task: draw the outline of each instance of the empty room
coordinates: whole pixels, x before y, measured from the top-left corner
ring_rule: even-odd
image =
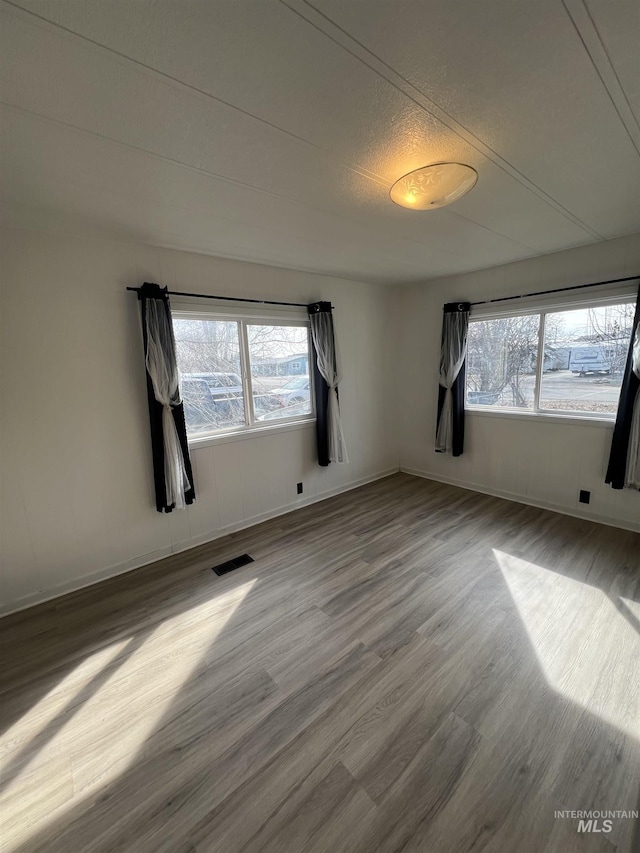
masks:
[[[14,853],[627,853],[640,850],[640,10],[636,0],[0,0],[1,93],[0,428],[0,851]]]

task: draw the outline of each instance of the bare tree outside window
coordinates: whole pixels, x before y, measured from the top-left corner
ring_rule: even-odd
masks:
[[[180,388],[183,399],[188,436],[198,436],[233,429],[260,427],[263,421],[283,421],[311,415],[313,410],[309,372],[309,340],[308,325],[300,322],[271,324],[174,314],[173,322],[180,379]]]
[[[559,311],[471,321],[469,325],[467,367],[467,405],[472,408],[500,408],[577,414],[595,417],[613,417],[616,412],[622,377],[627,356],[635,306],[633,302],[621,302],[605,306],[576,308]],[[536,384],[536,371],[542,358],[539,389]],[[541,349],[539,331],[542,322],[544,343]]]
[[[212,431],[242,426],[246,422],[244,394],[241,372],[239,323],[234,321],[211,320],[174,317],[173,322],[178,366],[180,371],[180,388],[183,400],[188,434],[200,434]]]
[[[617,305],[607,306],[597,309],[589,309],[588,324],[590,335],[594,342],[602,345],[603,350],[608,351],[611,364],[610,372],[615,375],[621,375],[624,371],[628,350],[628,345],[633,325],[635,307],[633,303],[628,303]]]
[[[560,323],[561,330],[557,345],[564,356],[554,372],[545,371],[542,376],[539,405],[541,409],[562,412],[591,413],[595,416],[613,417],[616,412],[632,326],[634,307],[633,303],[620,303],[611,305],[568,310],[546,314],[545,342],[549,336],[549,324]]]
[[[540,317],[536,315],[522,315],[483,321],[474,321],[469,324],[467,366],[467,400],[469,404],[504,407],[532,408],[537,356]]]
[[[311,414],[311,392],[309,372],[309,353],[308,330],[306,326],[247,325],[254,409],[257,419],[272,420],[294,416]]]

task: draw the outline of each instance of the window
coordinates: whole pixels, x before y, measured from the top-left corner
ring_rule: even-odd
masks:
[[[312,412],[310,386],[308,371],[308,326],[262,325],[246,325],[247,332],[254,411],[259,420],[279,420],[302,416],[309,416]],[[300,373],[299,365],[301,356],[307,360],[304,378],[301,385],[291,388],[290,378]],[[299,383],[300,379],[294,379],[294,383]]]
[[[613,303],[484,319],[472,319],[469,324],[466,389],[467,406],[481,410],[500,409],[601,418],[615,418],[631,333],[635,304],[632,300]]]
[[[307,419],[313,416],[313,399],[309,368],[310,341],[308,323],[301,320],[263,321],[174,312],[173,321],[180,380],[188,437],[192,439],[224,432],[249,430]]]
[[[540,320],[540,315],[535,314],[487,320],[469,321],[467,371],[467,404],[472,405],[533,409]]]

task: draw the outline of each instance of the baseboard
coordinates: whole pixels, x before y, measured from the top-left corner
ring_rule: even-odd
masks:
[[[481,485],[407,467],[401,466],[400,471],[407,474],[439,482],[480,493],[551,511],[585,520],[640,533],[640,524],[636,525],[632,523],[593,513],[582,512],[573,508],[544,501],[535,500],[525,496],[505,490],[491,488]]]
[[[335,496],[400,472],[399,466],[358,479],[342,486],[329,489],[312,496],[301,497],[294,501],[263,513],[257,514],[240,522],[179,543],[172,547],[170,554],[179,553],[194,547],[211,542],[217,539],[248,528],[296,510],[325,500]]]
[[[231,525],[213,530],[194,538],[177,543],[95,571],[66,583],[60,584],[48,590],[33,593],[11,602],[6,605],[0,604],[0,618],[55,599],[67,594],[153,563],[164,558],[216,540],[263,522],[324,500],[399,472],[398,466],[352,481],[347,484],[320,492],[312,496],[302,498]]]

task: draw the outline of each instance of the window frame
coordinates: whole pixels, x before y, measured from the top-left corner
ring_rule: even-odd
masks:
[[[569,421],[614,426],[617,413],[592,413],[576,410],[540,408],[540,397],[544,368],[544,350],[546,319],[547,315],[560,312],[627,304],[635,305],[637,300],[636,292],[626,289],[612,294],[600,294],[588,299],[582,298],[578,300],[575,297],[543,304],[537,303],[522,304],[516,309],[493,309],[479,310],[470,317],[469,323],[522,316],[538,315],[539,322],[533,402],[532,408],[512,407],[484,406],[468,402],[468,372],[465,376],[464,403],[465,411],[474,414],[525,419],[542,419],[556,423]]]
[[[212,308],[203,305],[189,306],[181,304],[172,304],[172,320],[184,319],[228,322],[237,324],[240,362],[239,372],[242,380],[244,407],[244,424],[230,427],[224,427],[190,436],[187,424],[187,439],[189,446],[199,446],[276,432],[308,427],[316,423],[315,396],[312,339],[309,319],[302,316],[299,311],[295,313],[256,311],[250,309],[246,311],[226,310],[226,306],[216,306]],[[310,413],[261,421],[256,420],[253,393],[249,339],[247,327],[253,325],[305,327],[306,333],[309,373]]]

